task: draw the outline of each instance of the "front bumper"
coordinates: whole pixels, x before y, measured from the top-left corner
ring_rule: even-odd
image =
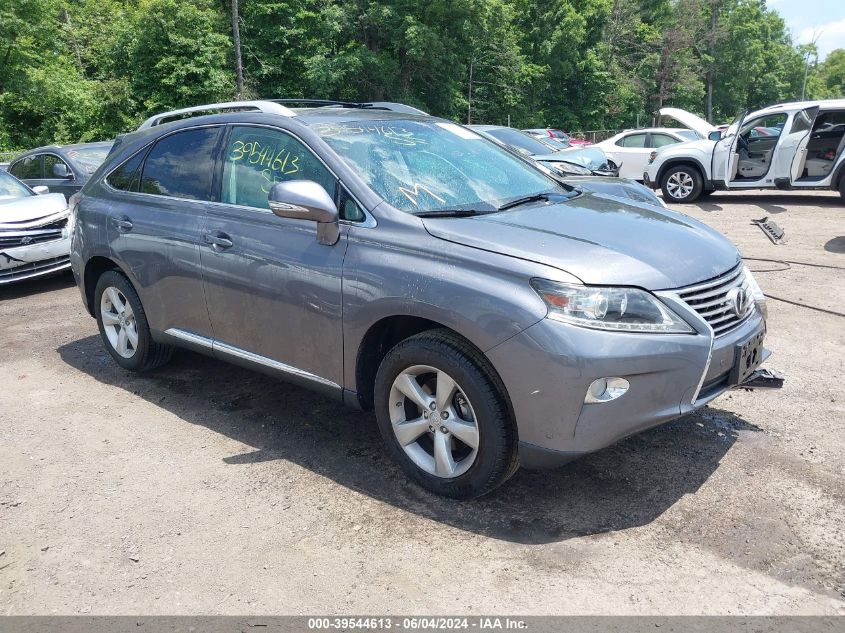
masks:
[[[737,345],[766,329],[760,312],[756,312],[727,335],[712,339],[706,327],[697,334],[682,335],[617,333],[593,330],[545,319],[489,351],[488,355],[506,385],[517,420],[521,462],[528,467],[547,467],[563,463],[583,454],[596,451],[632,434],[669,421],[703,406],[734,386],[729,380]],[[584,403],[589,384],[600,377],[621,377],[631,384],[626,394],[610,402]]]
[[[68,269],[70,265],[70,239],[67,235],[59,239],[32,245],[4,249],[0,254],[0,285],[3,285],[56,273]]]

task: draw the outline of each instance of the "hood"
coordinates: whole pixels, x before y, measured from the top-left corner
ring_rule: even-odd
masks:
[[[660,115],[672,118],[694,131],[706,139],[709,133],[718,129],[709,123],[704,119],[694,114],[681,109],[668,107],[659,109]]]
[[[563,203],[519,207],[508,211],[467,218],[430,218],[422,220],[428,232],[437,238],[558,268],[577,277],[587,284],[636,286],[652,290],[679,288],[717,276],[735,266],[740,258],[736,248],[726,237],[694,219],[672,211],[645,204],[625,203],[613,197],[587,192]]]
[[[68,206],[64,195],[60,193],[36,195],[12,199],[0,199],[0,229],[19,229],[31,224],[37,225],[44,221],[53,221],[52,216],[60,215],[66,211]]]

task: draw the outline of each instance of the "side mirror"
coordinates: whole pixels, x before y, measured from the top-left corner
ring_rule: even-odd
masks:
[[[52,175],[57,178],[66,179],[73,179],[73,175],[65,164],[62,163],[58,163],[52,166]]]
[[[41,195],[49,193],[49,187],[41,185],[40,186],[36,186],[32,187],[32,191],[36,194]]]
[[[722,132],[718,130],[714,130],[708,134],[708,139],[712,141],[717,141],[721,140],[722,136]]]
[[[333,245],[339,240],[339,213],[333,199],[320,184],[309,180],[297,180],[277,183],[272,188],[269,195],[269,206],[273,213],[280,217],[315,221],[317,225],[317,237],[320,244]]]

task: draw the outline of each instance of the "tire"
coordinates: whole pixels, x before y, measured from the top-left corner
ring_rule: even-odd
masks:
[[[487,359],[474,347],[448,330],[431,330],[411,337],[399,343],[386,354],[378,369],[375,384],[375,409],[379,428],[391,455],[411,478],[426,489],[440,495],[463,500],[475,498],[488,493],[506,481],[518,468],[517,435],[503,385]]]
[[[691,203],[701,196],[703,189],[703,180],[700,171],[694,166],[684,164],[670,167],[662,176],[660,184],[663,195],[665,201],[675,203]]]
[[[845,200],[845,175],[844,175],[840,177],[839,185],[838,189],[841,197]]]
[[[140,372],[150,370],[169,362],[174,348],[153,341],[143,307],[137,293],[131,283],[122,273],[112,270],[101,275],[96,285],[94,297],[95,314],[102,339],[107,349],[117,364],[127,370]]]

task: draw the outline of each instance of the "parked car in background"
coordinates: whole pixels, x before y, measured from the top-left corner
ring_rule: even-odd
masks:
[[[67,200],[75,193],[81,190],[90,177],[105,159],[114,143],[110,142],[89,143],[61,146],[48,146],[27,151],[14,159],[9,166],[9,172],[31,187],[47,185],[53,193],[62,193]]]
[[[627,130],[596,144],[611,159],[620,166],[619,176],[641,181],[651,153],[655,149],[669,145],[695,140],[703,138],[696,132],[685,128],[645,128]]]
[[[591,147],[565,147],[557,149],[545,139],[537,138],[523,131],[502,126],[488,125],[471,125],[469,128],[488,138],[538,162],[565,176],[587,176],[592,175],[614,177],[618,176],[618,167],[613,161],[609,161],[602,150]],[[554,142],[554,139],[547,139]]]
[[[836,127],[845,121],[845,99],[796,102],[773,105],[751,113],[741,113],[725,131],[721,132],[696,115],[676,109],[671,116],[706,136],[703,140],[665,147],[654,152],[644,174],[646,185],[661,189],[665,200],[680,203],[691,202],[716,190],[778,189],[785,190],[836,190],[845,198],[845,125]]]
[[[73,269],[84,305],[97,322],[105,348],[120,367],[137,372],[167,363],[174,346],[185,347],[292,380],[364,409],[372,409],[390,454],[413,480],[436,493],[464,499],[487,493],[524,466],[555,466],[703,406],[727,390],[760,378],[758,367],[765,358],[765,300],[732,242],[700,222],[662,207],[580,191],[469,129],[447,120],[368,107],[287,108],[275,102],[255,101],[192,108],[157,115],[123,138],[74,203]]]
[[[561,142],[574,146],[585,146],[593,144],[588,141],[574,137],[561,130],[553,128],[533,128],[524,130],[522,131],[541,138],[546,137],[553,138]]]
[[[69,269],[70,265],[69,255],[70,243],[68,222],[69,210],[64,195],[57,193],[49,193],[45,187],[38,187],[34,190],[7,172],[0,170],[0,286]]]

